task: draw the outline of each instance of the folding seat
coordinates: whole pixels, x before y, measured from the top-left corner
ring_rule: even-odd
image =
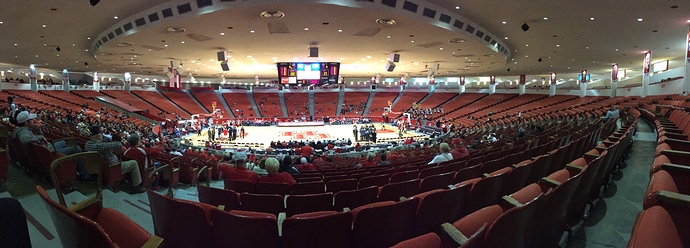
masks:
[[[441,248],[442,243],[440,238],[437,234],[433,233],[426,233],[428,234],[421,235],[417,237],[403,241],[391,247],[392,248],[417,248],[421,247],[430,248]]]
[[[381,187],[385,185],[389,182],[390,176],[387,174],[379,174],[381,175],[368,176],[361,178],[358,183],[358,188],[366,188],[372,186],[374,186]]]
[[[443,173],[444,166],[434,166],[436,167],[431,167],[421,170],[418,177],[419,179],[423,179],[429,176],[436,175],[442,173]]]
[[[188,184],[190,185],[197,181],[197,174],[198,168],[193,167],[192,163],[187,157],[181,156],[183,157],[176,157],[171,159],[170,162],[173,167],[180,169],[180,182],[184,184]]]
[[[472,167],[478,165],[480,165],[484,159],[484,156],[477,156],[475,157],[470,157],[472,158],[468,160],[465,166],[466,167]]]
[[[239,194],[231,190],[216,188],[211,187],[208,180],[205,185],[200,184],[202,183],[197,184],[199,202],[205,203],[214,206],[219,206],[223,205],[226,211],[232,210],[236,210],[240,208],[240,203]]]
[[[481,178],[476,178],[459,183],[462,184],[470,183],[473,185],[468,198],[468,203],[461,216],[464,216],[477,210],[493,204],[498,200],[504,177],[508,174],[511,169],[509,168],[504,168],[488,174]]]
[[[545,193],[542,205],[537,212],[535,218],[536,222],[531,240],[531,247],[557,247],[564,230],[565,232],[567,208],[570,203],[573,193],[580,182],[582,172],[571,176],[571,172],[565,169],[561,169],[542,179],[539,183],[541,191]]]
[[[652,177],[646,191],[643,207],[646,209],[656,205],[656,195],[662,191],[682,194],[683,195],[690,195],[690,167],[686,166],[671,164],[663,164],[661,167],[662,169],[652,175]]]
[[[501,191],[500,195],[508,195],[514,193],[528,184],[528,180],[532,172],[533,166],[535,165],[534,161],[530,160],[526,160],[517,164],[511,165],[511,171],[506,175],[501,187]]]
[[[385,175],[383,174],[389,175],[393,175],[391,174],[395,173],[395,169],[393,168],[387,168],[389,169],[385,169],[379,170],[375,172],[374,171],[374,176],[379,175]]]
[[[289,217],[298,214],[321,211],[333,211],[333,193],[330,192],[326,193],[317,194],[299,195],[290,195],[286,197],[286,206],[287,204],[286,213],[287,217]]]
[[[44,201],[63,247],[142,247],[146,244],[150,247],[158,247],[163,241],[159,236],[153,237],[145,230],[123,214],[111,208],[103,208],[103,202],[101,189],[98,185],[96,195],[67,208],[63,193],[59,186],[55,189],[58,196],[58,203],[49,197],[43,186],[37,185],[36,189],[39,195]],[[53,172],[64,163],[80,158],[84,159],[86,163],[86,170],[90,173],[100,175],[101,163],[100,155],[95,152],[84,152],[63,157],[56,160]],[[202,215],[201,219],[205,221],[207,219]]]
[[[370,247],[389,247],[394,245],[401,241],[411,238],[415,223],[415,216],[417,208],[419,204],[419,199],[407,199],[399,202],[387,201],[370,204],[359,207],[352,210],[353,220],[353,247],[369,248]]]
[[[441,234],[442,246],[444,248],[455,248],[459,247],[468,248],[476,248],[483,247],[485,235],[489,225],[491,225],[504,212],[502,207],[498,205],[492,205],[476,211],[452,223],[453,224],[447,223],[442,224],[445,234]]]
[[[276,216],[278,216],[280,212],[284,212],[284,200],[282,196],[275,194],[258,194],[240,193],[240,209],[245,211],[249,211],[267,213],[273,214]]]
[[[153,219],[155,234],[164,239],[163,247],[209,247],[212,245],[211,224],[209,217],[209,211],[216,208],[207,204],[173,199],[171,191],[168,196],[162,195],[150,190],[147,191]]]
[[[494,221],[487,230],[484,245],[486,247],[509,247],[513,248],[530,247],[529,241],[534,224],[535,219],[533,218],[537,210],[541,205],[542,196],[541,189],[537,184],[532,184],[511,195],[503,197],[505,212]]]
[[[443,172],[456,172],[460,170],[465,167],[466,161],[465,159],[458,161],[454,161],[451,163],[445,166]]]
[[[338,211],[342,211],[342,209],[346,207],[352,209],[365,205],[377,202],[379,190],[380,188],[373,186],[366,188],[362,188],[355,190],[344,190],[334,194],[334,209]]]
[[[232,210],[228,212],[217,209],[210,209],[210,217],[213,222],[212,231],[213,243],[213,247],[245,247],[250,248],[254,247],[259,248],[278,248],[280,245],[280,239],[278,229],[278,222],[276,216],[266,213],[261,213],[248,211]],[[212,247],[210,246],[193,246],[196,247]]]
[[[345,174],[336,174],[332,175],[328,175],[324,176],[324,180],[323,178],[324,183],[327,183],[334,180],[341,180],[348,179],[348,176]]]
[[[324,179],[321,177],[309,177],[301,176],[297,178],[296,177],[296,182],[316,182],[321,181]]]
[[[588,202],[588,198],[593,181],[597,173],[597,171],[603,160],[601,159],[609,152],[605,151],[598,158],[593,160],[588,164],[584,158],[579,158],[566,165],[566,169],[570,172],[572,176],[576,174],[582,173],[580,181],[572,196],[566,211],[566,224],[571,228],[576,226],[583,218],[585,208]]]
[[[553,164],[551,163],[554,159],[557,152],[561,150],[567,150],[567,146],[563,148],[561,148],[555,152],[542,155],[534,158],[532,163],[533,163],[532,167],[533,167],[529,177],[526,184],[534,183],[538,182],[541,178],[547,175],[547,172]]]
[[[324,193],[325,191],[325,183],[322,181],[315,181],[311,182],[297,182],[291,187],[291,191],[293,195],[313,194]]]
[[[319,211],[310,213],[299,214],[285,219],[282,224],[282,240],[283,248],[346,248],[352,247],[352,239],[353,235],[352,228],[352,212]]]
[[[683,152],[672,150],[664,150],[662,154],[656,157],[650,170],[650,176],[661,169],[661,167],[664,163],[669,164],[690,165],[690,152]]]
[[[597,157],[592,155],[599,152],[599,156],[601,160],[598,166],[598,170],[592,181],[589,192],[589,200],[591,204],[600,196],[601,192],[601,186],[607,184],[609,180],[609,176],[608,172],[612,171],[611,168],[615,167],[615,163],[612,163],[615,154],[617,150],[621,148],[620,143],[617,142],[605,149],[600,148],[602,147],[606,147],[602,144],[601,146],[594,149],[585,154],[584,153],[584,157],[590,165],[594,159],[597,159]]]
[[[429,176],[421,180],[419,187],[419,192],[424,192],[436,189],[441,189],[446,188],[450,185],[452,185],[453,178],[455,177],[455,172],[448,172],[446,173]]]
[[[662,206],[654,206],[641,211],[637,216],[627,247],[631,248],[640,247],[651,247],[680,248],[690,246],[690,216],[687,205],[682,209],[685,211],[678,211]]]
[[[357,189],[358,181],[357,179],[345,179],[341,180],[336,180],[330,181],[326,183],[326,188],[327,192],[337,193],[344,190],[352,190]]]
[[[465,206],[471,189],[471,184],[466,184],[458,187],[453,187],[449,189],[438,189],[421,193],[413,196],[410,198],[418,198],[420,201],[417,211],[414,235],[420,235],[430,232],[434,232],[440,235],[442,232],[441,224],[454,221],[459,213]]]
[[[416,169],[414,170],[397,172],[392,175],[389,182],[394,183],[416,179],[418,178],[419,173]]]
[[[475,178],[480,177],[481,175],[481,164],[470,167],[466,167],[457,172],[453,180],[453,184],[455,184]]]
[[[380,201],[394,201],[399,200],[400,197],[409,197],[413,195],[417,194],[419,187],[420,183],[420,179],[414,179],[406,181],[394,183],[390,183],[380,188],[378,199]]]
[[[256,194],[275,194],[283,196],[290,194],[291,190],[290,186],[286,183],[272,183],[260,182],[256,184]]]
[[[256,191],[256,184],[248,181],[240,180],[234,180],[224,179],[224,188],[230,190],[232,190],[239,193],[255,193]]]
[[[44,175],[46,180],[53,180],[50,175],[55,175],[57,180],[58,186],[69,191],[69,189],[73,187],[73,185],[76,180],[76,161],[61,160],[61,165],[59,169],[55,169],[55,172],[51,172],[51,163],[56,159],[66,156],[66,155],[53,152],[50,152],[45,146],[36,144],[32,142],[31,144],[35,159],[41,164],[38,164],[42,171],[45,170],[45,172],[39,173]]]

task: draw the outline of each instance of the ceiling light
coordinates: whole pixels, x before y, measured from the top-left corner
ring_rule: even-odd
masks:
[[[255,31],[253,30],[251,30],[250,33],[255,33]]]
[[[90,40],[90,37],[87,37],[87,40]]]
[[[344,58],[340,58],[340,60],[344,60]]]
[[[343,30],[342,29],[338,29],[338,32],[343,32]]]
[[[44,28],[46,28],[46,25],[44,24],[41,26]]]
[[[298,57],[295,57],[292,59],[297,60],[298,60]]]
[[[560,47],[559,43],[558,45],[557,43],[556,47]]]
[[[504,37],[505,40],[508,40],[508,37]]]
[[[305,26],[304,30],[307,31],[310,29],[306,27]]]
[[[687,20],[688,23],[690,23],[690,20]],[[1,25],[3,23],[1,22],[0,22]]]
[[[220,35],[223,36],[226,34],[222,32],[221,31]]]
[[[4,22],[0,21],[0,24],[4,24]],[[689,20],[689,22],[690,22],[690,21]]]
[[[213,62],[215,60],[211,59],[210,58],[210,62]]]
[[[168,47],[168,45],[166,44],[163,46]]]
[[[182,41],[180,42],[183,44],[186,42]]]
[[[410,41],[413,43],[414,43],[414,40]]]
[[[371,56],[367,56],[366,58],[371,58]]]
[[[460,6],[456,6],[455,9],[460,9]]]
[[[438,49],[443,50],[442,46],[441,48]]]
[[[508,22],[504,21],[503,20],[502,24],[506,24]]]
[[[117,21],[118,17],[119,16],[114,16],[114,20],[115,18]]]
[[[640,22],[644,20],[642,18],[638,18],[637,21]]]
[[[527,45],[526,43],[526,47],[529,47],[528,43]]]
[[[389,35],[387,36],[385,37],[389,39],[392,37]]]
[[[248,56],[246,57],[248,58],[252,58],[252,56],[250,55]]]
[[[195,63],[196,61],[195,60],[191,60],[191,63]]]
[[[17,46],[19,44],[15,43],[14,46]]]
[[[593,21],[596,19],[593,17],[591,17],[590,20]]]
[[[548,20],[548,17],[544,17],[543,20]]]

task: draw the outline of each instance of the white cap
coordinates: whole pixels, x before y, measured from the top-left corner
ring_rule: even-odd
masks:
[[[38,116],[36,114],[32,114],[27,111],[23,111],[19,113],[16,118],[17,123],[23,123],[29,120],[34,119]]]

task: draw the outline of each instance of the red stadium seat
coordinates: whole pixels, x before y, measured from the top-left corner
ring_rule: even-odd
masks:
[[[441,248],[441,240],[439,236],[434,233],[429,233],[410,239],[401,242],[391,247],[392,248],[418,248],[422,247],[429,248]]]
[[[209,211],[215,207],[202,203],[179,200],[148,190],[147,192],[150,204],[151,212],[153,219],[155,234],[163,238],[165,247],[212,247],[211,222],[209,218]]]
[[[483,247],[485,234],[488,227],[490,225],[503,214],[503,209],[498,205],[493,205],[488,207],[483,208],[472,213],[452,223],[452,225],[447,224],[443,224],[444,231],[448,234],[441,235],[442,241],[442,247],[446,248],[462,246],[463,247],[471,247],[475,248],[479,247]],[[454,237],[458,234],[451,235],[457,231],[468,239],[463,243],[459,243]]]
[[[661,206],[654,206],[640,212],[634,225],[631,236],[627,247],[630,248],[641,247],[639,248],[652,247],[677,248],[689,247],[690,243],[690,216],[687,208],[683,211],[671,211]]]
[[[280,245],[280,239],[278,231],[278,225],[276,216],[266,213],[234,210],[227,212],[217,209],[210,210],[210,217],[213,222],[212,232],[213,240],[213,247],[217,247],[270,248],[278,248]],[[204,247],[212,247],[210,246],[202,246]],[[203,247],[201,246],[194,246],[195,247]]]
[[[366,188],[372,186],[374,186],[381,187],[385,185],[389,182],[390,176],[387,174],[383,174],[381,175],[367,176],[360,179],[358,184],[358,188]]]
[[[374,186],[353,190],[346,190],[339,192],[334,195],[334,206],[335,210],[340,211],[346,207],[350,209],[353,209],[358,207],[376,202],[378,198],[379,188]]]
[[[291,193],[295,195],[314,194],[324,193],[325,191],[325,186],[324,182],[319,180],[320,181],[304,182],[296,182],[291,188]]]
[[[286,183],[270,183],[260,182],[256,184],[256,194],[275,194],[283,196],[290,194],[291,190],[290,186]]]
[[[273,214],[277,217],[280,213],[285,211],[283,196],[275,194],[257,194],[241,193],[240,196],[241,207],[240,205],[241,210],[247,211],[267,213]]]
[[[495,204],[499,197],[501,186],[503,182],[503,178],[507,175],[511,168],[504,168],[489,174],[483,178],[475,178],[461,183],[457,186],[469,183],[473,184],[470,194],[468,198],[468,203],[462,215],[463,216],[490,205]]]
[[[446,188],[450,185],[452,185],[453,178],[455,177],[455,172],[449,172],[445,173],[434,175],[429,176],[421,180],[419,187],[419,192],[424,192],[433,190],[438,189],[442,189]]]
[[[232,190],[239,193],[255,193],[256,191],[256,184],[248,181],[238,180],[231,180],[225,179],[224,182],[224,188],[227,189]]]
[[[580,182],[582,172],[572,176],[568,170],[563,169],[553,173],[547,177],[542,179],[539,184],[543,192],[545,192],[544,198],[541,206],[534,217],[536,221],[531,241],[531,247],[557,247],[566,226],[566,211],[574,191]]]
[[[344,190],[352,190],[357,189],[358,180],[356,179],[345,179],[341,180],[336,180],[330,181],[326,183],[326,188],[328,192],[337,193]]]
[[[525,247],[530,247],[529,240],[533,227],[535,213],[541,205],[542,194],[539,186],[535,184],[531,184],[519,191],[503,199],[512,198],[517,202],[511,202],[512,207],[508,209],[491,224],[487,230],[484,247],[495,247],[499,248],[504,247],[518,248]]]
[[[315,212],[295,215],[284,220],[282,226],[282,238],[283,248],[300,248],[304,247],[323,248],[347,248],[352,247],[352,212],[319,211],[321,212]]]
[[[420,181],[419,179],[412,180],[394,183],[390,183],[380,188],[379,196],[378,197],[379,201],[397,201],[401,197],[409,197],[414,195],[418,192]]]
[[[238,193],[231,190],[210,187],[207,183],[207,185],[198,184],[197,186],[199,202],[205,203],[214,206],[224,206],[224,210],[228,211],[232,210],[236,210],[240,208],[240,202]]]
[[[353,240],[353,247],[369,248],[372,247],[387,247],[392,246],[401,241],[411,238],[415,222],[416,209],[419,204],[419,199],[409,199],[398,202],[387,201],[365,205],[352,210],[353,218],[353,231],[354,235]]]
[[[467,199],[472,185],[466,184],[459,187],[455,187],[451,189],[438,189],[421,193],[411,197],[420,199],[420,204],[417,210],[415,229],[414,234],[419,235],[430,232],[434,232],[440,235],[442,234],[441,224],[454,221],[466,204]]]
[[[287,218],[297,214],[307,213],[321,211],[333,211],[333,193],[329,192],[327,193],[316,194],[300,195],[290,195],[286,197],[286,206],[287,204],[286,212]]]
[[[398,172],[393,174],[390,179],[390,183],[394,183],[416,179],[418,178],[419,172],[416,170],[410,170],[412,171],[408,171]]]

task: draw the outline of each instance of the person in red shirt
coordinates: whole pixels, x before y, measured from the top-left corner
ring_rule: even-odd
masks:
[[[367,155],[367,156],[366,160],[356,167],[359,168],[368,167],[372,167],[376,166],[377,163],[374,161],[375,157],[374,153],[369,152]]]
[[[313,151],[312,147],[311,147],[307,144],[301,148],[301,156],[303,157],[307,157],[311,156],[311,155]]]
[[[149,176],[146,170],[154,166],[152,159],[160,156],[160,150],[156,149],[148,148],[141,146],[140,137],[136,134],[131,134],[128,140],[130,147],[123,152],[123,157],[132,159],[137,161],[141,175]],[[151,185],[151,189],[158,189],[158,184],[157,175],[156,175]]]
[[[328,145],[328,149],[329,151],[333,150],[334,146],[332,143],[329,143]]]
[[[463,158],[469,156],[468,152],[466,148],[462,143],[461,139],[459,138],[454,138],[452,142],[454,146],[454,149],[450,151],[451,156],[452,154],[453,159],[458,159]]]
[[[315,166],[313,164],[309,163],[305,157],[302,157],[300,161],[300,165],[297,166],[298,171],[302,172],[305,171],[311,171],[316,170]]]
[[[224,164],[220,164],[219,168],[225,177],[225,179],[232,180],[239,180],[248,181],[253,183],[257,183],[259,178],[256,172],[250,171],[246,168],[247,157],[244,151],[238,151],[233,154],[233,160],[235,165],[234,169],[231,165]]]
[[[268,175],[263,176],[259,178],[259,182],[276,183],[285,183],[291,186],[294,185],[295,181],[289,173],[285,172],[277,173],[280,166],[278,160],[275,158],[267,158],[265,162],[265,168],[268,173]]]

